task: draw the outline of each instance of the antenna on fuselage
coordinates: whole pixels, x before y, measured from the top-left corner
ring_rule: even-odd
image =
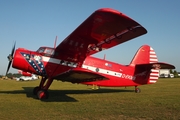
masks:
[[[104,61],[106,58],[106,54],[104,54]]]
[[[56,36],[54,44],[54,48],[56,48],[56,44],[58,37]]]

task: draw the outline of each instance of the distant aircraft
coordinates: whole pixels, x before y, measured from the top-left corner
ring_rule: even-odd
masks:
[[[37,80],[38,78],[36,75],[32,74],[32,76],[22,76],[18,78],[16,78],[16,81],[26,81]]]
[[[24,76],[30,76],[31,78],[32,74],[32,73],[27,72],[20,70],[18,70],[18,73]]]
[[[140,88],[136,87],[140,85],[156,83],[158,79],[159,68],[175,69],[174,66],[166,63],[158,62],[156,54],[152,47],[144,45],[139,49],[129,65],[123,65],[109,61],[105,59],[101,59],[90,56],[101,51],[108,49],[142,35],[147,33],[147,30],[142,26],[131,18],[120,12],[110,8],[103,8],[97,10],[93,13],[78,27],[66,38],[56,47],[41,47],[36,51],[31,51],[23,48],[19,48],[15,50],[15,43],[14,45],[11,54],[8,56],[9,62],[6,74],[8,72],[12,62],[12,67],[24,71],[42,76],[41,82],[38,86],[34,88],[33,93],[38,96],[39,99],[44,99],[48,98],[48,89],[54,79],[64,81],[75,83],[80,83],[90,85],[113,87],[131,86],[135,86],[135,92],[140,92]],[[112,54],[118,57],[118,51]]]
[[[26,81],[37,80],[39,78],[37,76],[28,72],[22,71],[23,70],[18,70],[18,73],[22,75],[21,77],[15,79],[18,81]]]

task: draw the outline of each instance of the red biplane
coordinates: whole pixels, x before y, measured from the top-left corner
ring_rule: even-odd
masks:
[[[160,68],[174,69],[175,67],[169,64],[158,62],[154,49],[147,45],[143,45],[137,52],[133,59],[129,65],[123,65],[102,59],[97,58],[90,56],[103,50],[110,48],[147,33],[146,29],[138,23],[129,17],[122,13],[118,11],[108,8],[103,8],[97,10],[93,13],[78,27],[66,38],[56,47],[41,47],[36,51],[31,51],[23,48],[19,48],[15,50],[15,43],[11,54],[8,56],[9,62],[6,74],[7,73],[12,63],[12,67],[24,71],[42,76],[41,82],[38,86],[34,88],[33,93],[38,96],[39,99],[43,99],[48,98],[48,89],[54,79],[64,81],[75,83],[80,83],[90,85],[113,87],[131,86],[135,86],[135,92],[140,92],[140,90],[137,86],[145,84],[151,84],[157,82]]]

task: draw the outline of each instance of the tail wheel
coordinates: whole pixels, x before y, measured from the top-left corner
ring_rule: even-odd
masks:
[[[37,94],[37,95],[40,100],[45,99],[46,99],[50,96],[49,95],[47,90],[39,90]]]
[[[141,92],[140,88],[135,87],[135,91],[136,93],[140,93]]]

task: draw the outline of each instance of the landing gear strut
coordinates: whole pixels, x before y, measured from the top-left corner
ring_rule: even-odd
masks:
[[[36,95],[37,95],[38,99],[43,100],[41,99],[46,99],[50,96],[49,95],[48,91],[47,91],[53,80],[50,76],[50,78],[48,78],[47,83],[46,80],[47,78],[46,77],[42,77],[41,81],[39,85],[40,86],[35,87],[33,90],[33,94]]]
[[[140,93],[141,91],[141,89],[139,87],[138,89],[136,85],[135,87],[135,91],[136,93]]]

